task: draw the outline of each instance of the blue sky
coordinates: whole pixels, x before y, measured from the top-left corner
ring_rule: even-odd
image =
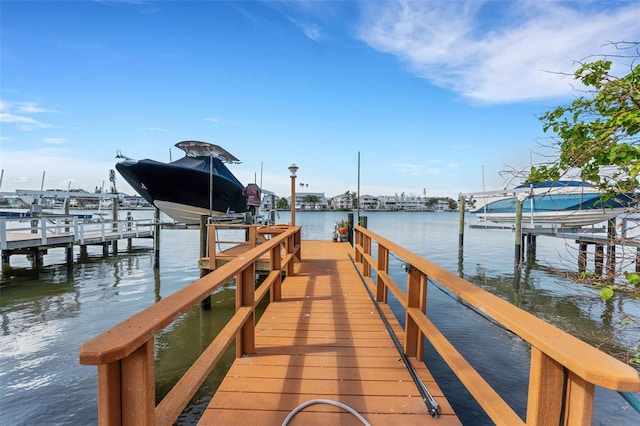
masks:
[[[172,146],[182,140],[200,140],[220,144],[243,162],[229,168],[244,184],[256,181],[280,196],[288,196],[290,185],[288,165],[298,164],[298,182],[306,185],[298,191],[323,192],[329,197],[358,189],[357,158],[360,151],[362,194],[385,195],[397,194],[457,197],[458,192],[482,191],[482,168],[487,191],[501,186],[500,171],[544,160],[551,152],[540,147],[548,140],[537,116],[577,96],[575,81],[565,75],[576,69],[576,62],[615,52],[609,41],[640,41],[640,1],[343,1],[238,2],[210,1],[0,1],[0,160],[4,175],[0,190],[39,189],[45,172],[44,188],[66,189],[68,185],[92,191],[107,181],[118,150],[131,158],[178,159],[182,153]],[[118,175],[118,190],[133,192]]]

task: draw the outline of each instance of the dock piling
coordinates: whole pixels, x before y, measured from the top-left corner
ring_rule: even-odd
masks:
[[[156,208],[154,214],[154,268],[160,268],[160,258],[159,254],[160,250],[160,209]]]
[[[465,202],[466,200],[464,196],[460,195],[459,200],[460,219],[459,222],[459,235],[458,248],[459,252],[463,252],[464,238],[464,228],[465,206]]]
[[[208,229],[207,224],[207,215],[200,215],[200,259],[204,258],[208,256],[207,250],[207,246],[208,238],[207,233]],[[211,309],[211,295],[207,295],[201,302],[200,305],[202,309]],[[200,276],[202,277],[212,271],[201,267],[200,270]]]
[[[515,265],[520,266],[522,262],[522,201],[516,197],[515,228]]]

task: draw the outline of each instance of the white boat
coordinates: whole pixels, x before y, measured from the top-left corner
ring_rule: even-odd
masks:
[[[475,197],[476,203],[471,213],[475,213],[480,220],[498,223],[514,223],[516,218],[516,200],[520,199],[522,203],[522,214],[521,219],[523,223],[554,224],[570,227],[593,225],[616,217],[636,207],[638,202],[638,193],[621,193],[611,197],[604,196],[598,188],[588,183],[579,181],[558,181],[521,185],[509,190],[488,192]]]

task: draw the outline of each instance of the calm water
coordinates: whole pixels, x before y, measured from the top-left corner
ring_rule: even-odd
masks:
[[[96,367],[78,364],[78,349],[82,343],[198,278],[199,230],[163,230],[161,234],[160,269],[154,269],[151,240],[136,240],[134,252],[125,253],[126,245],[121,242],[119,255],[103,258],[101,248],[89,248],[88,256],[80,260],[69,277],[64,264],[64,249],[51,250],[45,258],[45,270],[37,278],[27,275],[3,279],[0,289],[0,309],[2,329],[0,336],[0,425],[52,424],[61,425],[89,425],[97,423],[96,388]],[[372,212],[367,214],[370,229],[408,248],[592,344],[607,341],[605,349],[618,354],[640,342],[638,327],[619,325],[630,318],[640,321],[640,302],[622,299],[603,302],[595,290],[570,282],[564,275],[576,270],[576,248],[573,242],[539,236],[536,262],[525,265],[517,275],[513,269],[514,235],[511,231],[466,228],[463,260],[458,257],[458,213],[394,213]],[[529,351],[526,344],[463,306],[431,284],[428,296],[428,314],[456,346],[521,415],[525,416]],[[181,317],[156,340],[157,393],[160,398],[215,335],[234,310],[233,288],[226,288],[214,295],[213,310],[207,311],[196,307]],[[431,370],[465,424],[491,424],[429,346],[426,357]],[[638,424],[640,418],[617,393],[597,389],[593,424]],[[303,226],[303,239],[329,239],[335,222],[347,214],[330,212],[297,212],[296,223]],[[182,425],[194,423],[233,357],[232,349],[194,399],[179,421]],[[397,283],[404,283],[406,278],[398,260],[392,258],[391,273]],[[27,259],[17,256],[10,261],[18,269],[29,266]],[[289,222],[289,213],[280,211],[278,223]],[[152,217],[152,212],[134,212],[140,217]]]

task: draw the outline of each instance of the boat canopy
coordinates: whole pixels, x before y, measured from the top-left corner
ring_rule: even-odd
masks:
[[[549,188],[572,187],[584,187],[595,188],[591,183],[585,181],[567,180],[560,180],[558,181],[553,181],[535,182],[528,184],[522,184],[515,187],[516,188],[531,188],[529,187],[538,188]]]
[[[175,144],[176,147],[184,151],[188,157],[196,158],[197,157],[211,157],[217,158],[224,162],[231,163],[240,163],[240,160],[221,147],[217,145],[205,142],[197,141],[182,141]]]

